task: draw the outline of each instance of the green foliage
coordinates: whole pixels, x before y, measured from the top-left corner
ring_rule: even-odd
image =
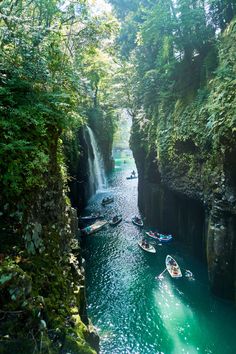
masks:
[[[223,31],[233,18],[236,13],[236,5],[234,0],[217,0],[219,1],[213,0],[209,0],[210,9],[211,16],[216,27],[220,28]]]
[[[58,139],[64,132],[78,129],[86,120],[86,113],[89,107],[93,106],[94,102],[91,92],[96,96],[97,104],[104,104],[108,99],[109,80],[107,76],[110,70],[108,46],[102,54],[102,42],[107,38],[112,36],[113,29],[116,25],[112,17],[93,17],[84,1],[80,1],[76,6],[71,3],[59,8],[57,1],[52,0],[34,1],[24,0],[20,1],[4,0],[0,6],[0,53],[1,57],[0,76],[0,185],[3,192],[1,197],[6,201],[11,200],[13,204],[31,193],[35,193],[45,187],[45,177],[51,167],[59,157],[58,144]],[[95,52],[99,54],[94,57]]]
[[[233,146],[235,141],[236,123],[235,107],[236,103],[236,96],[235,98],[236,86],[235,74],[236,70],[236,56],[235,52],[236,48],[235,43],[236,37],[235,22],[234,20],[225,33],[220,47],[219,54],[220,64],[217,70],[215,79],[211,81],[210,85],[211,89],[211,93],[206,107],[208,114],[208,123],[207,121],[208,136],[213,137],[213,143],[215,148],[218,148],[223,145],[229,146]]]
[[[36,222],[34,225],[27,225],[26,232],[24,236],[25,244],[26,244],[26,248],[29,254],[33,254],[34,255],[38,250],[41,254],[45,249],[42,238],[41,237],[42,229],[42,225]]]
[[[77,270],[79,265],[71,266],[68,253],[71,236],[70,221],[67,214],[69,203],[66,195],[67,169],[65,165],[64,145],[72,143],[71,150],[79,157],[79,145],[76,132],[91,118],[90,112],[97,112],[93,116],[98,133],[102,129],[107,143],[111,144],[114,128],[113,95],[110,83],[114,66],[112,56],[115,52],[111,43],[118,24],[110,14],[94,14],[87,1],[67,1],[62,4],[55,0],[3,0],[0,4],[0,192],[0,214],[4,227],[1,233],[1,244],[0,275],[0,304],[4,312],[0,327],[0,352],[6,348],[15,348],[14,341],[18,340],[24,352],[57,353],[62,350],[63,342],[66,350],[73,350],[83,353],[95,353],[86,343],[88,328],[82,324],[79,313],[84,311],[81,299],[85,301],[79,287],[83,277]],[[30,349],[25,347],[22,338],[34,339]],[[72,319],[71,306],[77,307],[77,320]],[[51,333],[55,343],[47,336],[47,329],[51,329]],[[12,259],[5,256],[11,253]],[[78,275],[72,276],[73,271]]]
[[[125,17],[132,11],[132,12],[137,11],[139,3],[137,0],[131,0],[128,2],[125,0],[110,0],[109,2],[113,5],[116,10],[118,17],[124,20]]]
[[[129,102],[131,97],[130,92],[133,91],[132,104],[134,110],[144,108],[148,115],[156,113],[158,105],[165,101],[184,99],[191,91],[192,96],[196,95],[197,90],[204,86],[208,80],[212,77],[217,65],[216,34],[218,30],[219,17],[223,23],[228,23],[236,11],[234,2],[216,1],[210,1],[206,4],[202,1],[178,0],[143,1],[133,1],[127,4],[111,1],[121,18],[126,20],[121,26],[119,41],[121,48],[121,53],[133,66],[133,75],[134,79],[129,93]],[[123,80],[130,75],[128,71]],[[217,12],[218,19],[213,15]]]
[[[122,106],[129,110],[133,119],[131,142],[133,150],[138,150],[138,154],[144,159],[150,156],[156,156],[163,178],[172,171],[180,180],[183,176],[177,175],[182,172],[193,187],[198,185],[199,189],[215,187],[208,177],[210,170],[215,179],[220,179],[224,168],[223,162],[227,155],[235,149],[236,122],[235,117],[235,65],[236,61],[235,52],[235,20],[231,20],[236,12],[235,1],[218,1],[162,0],[157,2],[153,1],[141,1],[135,14],[127,5],[125,14],[126,22],[121,29],[121,36],[126,42],[121,44],[121,52],[124,58],[115,82]],[[128,43],[129,48],[124,55],[123,49],[127,47],[127,38],[133,38],[132,43]],[[218,34],[224,29],[224,33]]]
[[[13,301],[14,307],[15,308],[22,305],[26,299],[29,295],[32,289],[32,281],[31,277],[27,274],[13,261],[9,258],[6,258],[0,268],[0,283],[1,305],[2,309],[9,301]]]

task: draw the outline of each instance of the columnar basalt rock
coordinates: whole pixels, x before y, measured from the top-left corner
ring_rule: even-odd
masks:
[[[78,241],[78,220],[76,210],[72,208],[66,194],[66,188],[60,168],[57,162],[57,152],[53,152],[51,158],[54,162],[49,167],[44,188],[28,198],[19,220],[19,212],[9,215],[9,204],[5,204],[0,221],[1,225],[0,266],[0,305],[2,316],[0,327],[0,351],[4,353],[15,353],[19,351],[29,354],[33,352],[38,353],[89,353],[94,354],[99,351],[99,339],[87,316],[84,273],[80,247]]]
[[[236,28],[234,20],[220,38],[218,70],[212,80],[206,84],[205,90],[206,94],[203,100],[196,92],[195,97],[179,99],[175,102],[162,102],[153,114],[147,114],[143,111],[133,118],[131,145],[136,162],[139,176],[139,205],[148,222],[158,227],[161,231],[174,233],[178,239],[187,244],[192,251],[207,261],[210,285],[212,290],[215,294],[228,299],[236,299],[236,249],[236,144],[235,105],[236,101],[235,88],[235,48]],[[227,65],[229,72],[222,77],[222,72]]]
[[[173,176],[169,175],[167,183],[166,178],[160,179],[161,171],[151,176],[147,173],[150,168],[150,164],[153,164],[153,172],[158,166],[158,162],[152,163],[147,155],[146,158],[143,150],[133,149],[134,154],[137,165],[139,177],[139,186],[138,184],[139,196],[138,202],[140,208],[146,219],[146,222],[150,225],[158,227],[160,231],[165,232],[173,233],[177,239],[187,245],[191,252],[202,259],[207,261],[210,285],[212,290],[215,294],[228,299],[234,299],[236,294],[235,281],[235,251],[236,229],[236,217],[234,200],[234,194],[228,193],[228,199],[226,200],[227,188],[227,184],[218,186],[213,194],[205,194],[197,188],[198,183],[194,191],[193,184],[188,183],[187,177],[184,183],[180,186],[174,170]]]

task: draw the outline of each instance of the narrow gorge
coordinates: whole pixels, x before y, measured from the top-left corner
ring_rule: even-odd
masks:
[[[34,0],[2,0],[0,6],[0,327],[0,354],[124,354],[181,354],[231,354],[236,352],[234,333],[236,322],[236,38],[236,5],[234,0],[80,0],[72,1]],[[179,266],[182,279],[175,279],[168,267],[168,255]],[[162,237],[168,236],[171,242],[164,242]]]

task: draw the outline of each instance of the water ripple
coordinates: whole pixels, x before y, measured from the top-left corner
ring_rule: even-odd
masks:
[[[150,254],[143,252],[136,243],[143,237],[143,231],[131,223],[132,216],[140,214],[137,205],[137,180],[127,181],[126,177],[135,166],[132,162],[122,165],[123,157],[119,160],[120,165],[108,180],[109,189],[97,194],[90,202],[87,212],[101,210],[109,221],[115,213],[122,213],[123,221],[118,226],[113,228],[108,225],[103,231],[87,238],[85,246],[87,294],[88,302],[88,313],[98,330],[101,340],[101,354],[178,354],[185,353],[193,354],[198,353],[231,354],[236,352],[236,345],[234,341],[234,329],[236,325],[236,317],[235,310],[213,299],[209,293],[206,278],[206,271],[197,261],[193,259],[176,243],[160,247],[156,244],[157,254]],[[164,270],[165,256],[169,253],[175,255],[178,262],[185,268],[191,265],[197,280],[191,283],[186,279],[172,280],[166,273],[162,281],[155,280],[155,276]],[[101,207],[101,199],[109,195],[114,195],[115,202],[105,207]],[[184,264],[184,260],[188,261],[188,266]],[[224,320],[224,328],[220,325]]]

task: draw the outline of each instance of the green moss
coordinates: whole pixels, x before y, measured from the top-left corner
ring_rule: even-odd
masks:
[[[65,340],[65,350],[73,349],[75,353],[95,353],[86,342],[87,328],[82,322],[79,315],[80,307],[80,291],[78,291],[78,279],[74,280],[72,269],[70,264],[71,258],[66,252],[62,252],[61,248],[59,244],[61,236],[56,229],[51,227],[46,229],[48,239],[46,243],[46,252],[42,254],[28,255],[27,252],[21,252],[21,256],[16,257],[16,261],[8,256],[1,265],[0,270],[0,292],[2,305],[1,308],[12,311],[17,311],[17,313],[7,314],[4,320],[0,325],[0,339],[8,334],[10,342],[3,343],[2,348],[10,348],[14,347],[14,343],[13,338],[23,343],[23,338],[33,337],[36,344],[36,354],[40,345],[44,347],[44,353],[58,353],[59,347],[64,345]],[[25,354],[32,353],[22,343],[22,351]],[[54,333],[51,339],[50,333]],[[43,236],[45,239],[45,228]],[[23,320],[24,326],[21,325]]]
[[[80,342],[75,336],[75,338],[71,335],[72,336],[67,335],[65,339],[65,341],[62,350],[63,353],[78,354],[78,353],[83,354],[95,354],[97,353],[93,350],[85,343]]]
[[[224,173],[224,163],[226,155],[235,148],[236,143],[236,82],[235,78],[236,72],[236,21],[235,19],[221,37],[218,44],[218,65],[213,78],[212,74],[208,77],[209,81],[195,93],[191,91],[186,93],[185,97],[170,101],[162,100],[150,116],[150,111],[144,112],[142,120],[138,116],[134,122],[131,141],[132,149],[141,151],[148,158],[150,151],[156,151],[158,165],[164,179],[172,174],[172,179],[176,178],[176,185],[183,176],[194,189],[209,194],[214,184]],[[217,48],[213,48],[215,54]]]
[[[26,273],[11,259],[8,256],[3,262],[0,267],[0,287],[1,303],[3,307],[11,300],[12,307],[17,309],[26,299],[30,295],[32,288],[32,280],[30,276]]]

